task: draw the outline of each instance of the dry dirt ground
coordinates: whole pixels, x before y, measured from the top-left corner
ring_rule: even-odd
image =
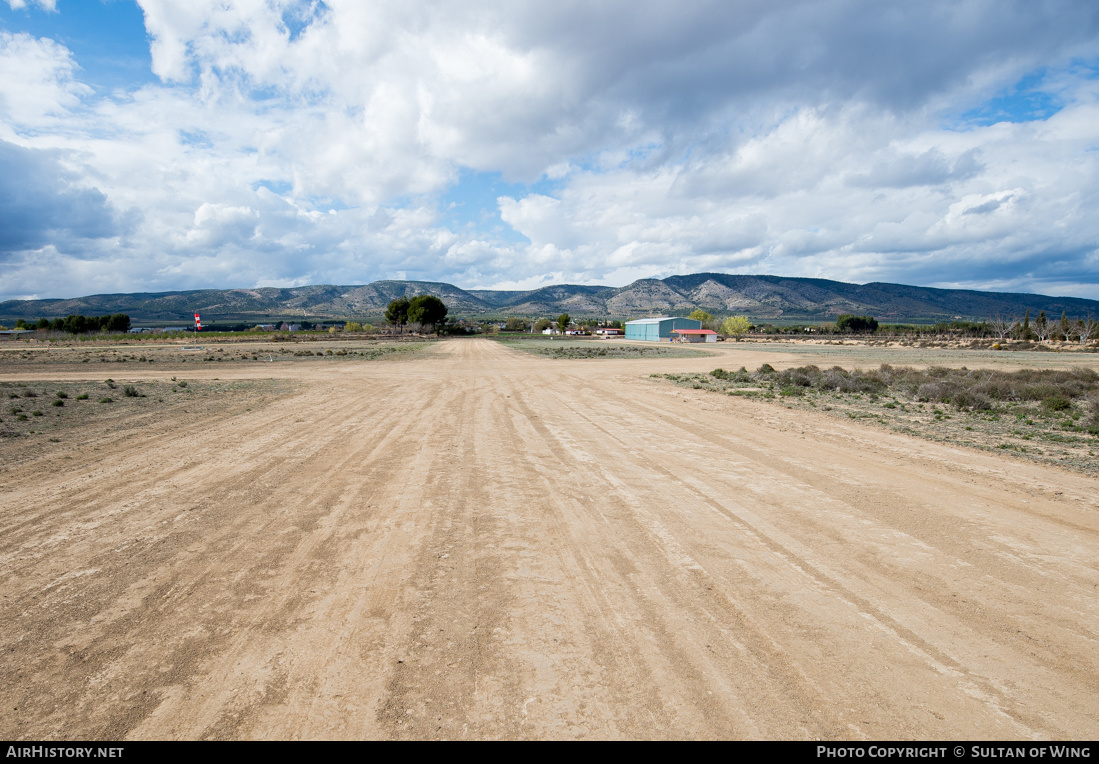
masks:
[[[724,345],[718,359],[558,360],[530,355],[487,340],[454,340],[392,357],[186,364],[186,375],[207,397],[169,397],[170,363],[0,368],[0,382],[101,384],[104,376],[163,392],[117,414],[60,430],[55,442],[29,435],[0,439],[0,738],[1069,738],[1099,738],[1099,481],[1087,476],[765,403],[675,387],[648,374],[810,363],[805,357]],[[237,386],[222,398],[213,393],[230,377]]]

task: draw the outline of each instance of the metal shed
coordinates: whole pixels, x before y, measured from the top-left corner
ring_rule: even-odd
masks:
[[[658,317],[625,322],[625,339],[652,341],[670,340],[672,330],[683,329],[701,329],[701,321],[678,317]]]

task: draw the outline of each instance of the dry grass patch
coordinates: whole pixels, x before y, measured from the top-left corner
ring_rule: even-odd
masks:
[[[1011,372],[997,370],[936,367],[921,369],[884,365],[872,370],[846,369],[836,366],[825,370],[812,365],[778,371],[766,363],[754,371],[716,369],[708,374],[659,374],[682,386],[776,402],[792,408],[806,408],[879,425],[929,439],[1006,452],[1099,475],[1096,451],[1099,446],[1099,373],[1081,366],[1070,370],[1027,369]]]
[[[50,443],[81,441],[99,432],[141,427],[157,418],[181,411],[218,415],[238,408],[255,406],[292,391],[295,385],[285,380],[222,380],[189,381],[174,378],[170,380],[148,380],[123,386],[110,378],[101,382],[0,382],[0,394],[5,402],[0,412],[0,465],[6,466],[36,455]]]

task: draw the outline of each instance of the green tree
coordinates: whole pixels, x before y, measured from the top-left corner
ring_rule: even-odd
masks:
[[[407,297],[399,297],[390,302],[385,312],[385,318],[388,323],[393,326],[399,331],[403,325],[408,324],[408,316],[410,303]]]
[[[873,316],[857,316],[849,314],[842,314],[837,317],[835,324],[835,328],[837,332],[849,332],[856,333],[867,332],[872,333],[878,330],[878,322]]]
[[[736,342],[751,329],[751,324],[749,319],[743,316],[733,316],[726,319],[721,326],[721,333],[727,336],[733,336]]]
[[[106,321],[100,324],[106,331],[123,333],[128,332],[131,326],[131,319],[127,314],[119,313],[104,317]]]
[[[525,331],[527,326],[525,321],[523,319],[515,317],[509,317],[506,321],[506,331]]]
[[[693,320],[697,320],[701,322],[701,328],[715,330],[719,328],[718,323],[713,315],[701,309],[696,309],[687,317]]]
[[[571,317],[566,313],[562,313],[564,314],[559,315],[556,321],[558,328],[563,334],[567,329],[571,322]]]
[[[418,295],[409,301],[407,314],[408,322],[427,326],[438,327],[445,321],[448,311],[447,307],[439,298],[432,295]]]
[[[534,326],[534,330],[540,333],[551,326],[552,326],[553,322],[546,318],[540,318],[535,322]]]

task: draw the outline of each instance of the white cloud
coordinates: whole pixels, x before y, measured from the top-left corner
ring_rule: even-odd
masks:
[[[80,105],[81,98],[91,94],[91,88],[74,79],[78,67],[67,48],[49,39],[38,39],[26,34],[0,31],[0,115],[4,132],[9,136],[18,128],[46,121],[56,124],[56,118],[61,117]]]
[[[75,194],[115,222],[98,233],[87,227],[58,238],[45,224],[7,252],[6,294],[43,293],[44,260],[68,268],[74,258],[114,268],[117,289],[362,281],[398,274],[473,285],[540,284],[545,276],[586,283],[712,269],[933,283],[1012,284],[1063,289],[1084,279],[1099,298],[1094,210],[1099,181],[1094,155],[1099,139],[1098,83],[1078,62],[1099,57],[1099,13],[1088,1],[1005,7],[987,0],[882,6],[869,0],[552,4],[501,0],[483,3],[268,0],[141,1],[159,84],[95,98],[68,49],[49,39],[0,32],[0,139],[58,163],[67,180],[50,194]],[[506,181],[544,181],[545,187],[499,197],[499,228],[449,229],[438,213],[439,197],[467,172],[500,173]],[[1040,67],[1064,109],[1047,120],[953,129],[963,114]]]
[[[47,11],[52,12],[56,11],[56,0],[30,0],[35,4]],[[18,10],[25,9],[28,5],[27,0],[7,0],[9,7],[13,10]]]

